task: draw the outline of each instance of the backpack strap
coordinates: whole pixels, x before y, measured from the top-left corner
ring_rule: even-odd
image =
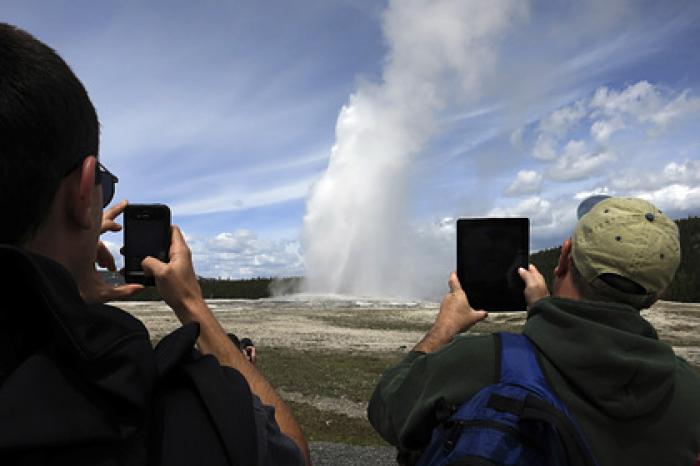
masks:
[[[202,356],[193,347],[199,332],[198,324],[186,324],[161,340],[155,350],[159,377],[157,388],[154,394],[153,431],[151,442],[151,464],[174,466],[213,466],[217,465],[242,466],[257,464],[257,440],[252,397],[249,386],[241,374],[234,369],[220,365],[213,356]]]
[[[525,388],[536,395],[528,395],[521,400],[506,397],[495,394],[489,399],[488,406],[499,411],[511,413],[523,420],[541,421],[552,425],[558,432],[568,456],[572,461],[571,466],[596,466],[596,462],[582,432],[564,403],[560,400],[547,382],[537,358],[537,354],[533,344],[526,335],[502,332],[497,335],[501,343],[500,372],[500,382]]]

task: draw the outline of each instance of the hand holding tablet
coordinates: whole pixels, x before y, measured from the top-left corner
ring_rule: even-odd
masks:
[[[457,275],[473,309],[483,309],[489,312],[525,311],[527,306],[524,295],[525,284],[518,272],[518,268],[528,269],[529,253],[529,218],[482,218],[478,219],[458,219],[457,224]]]

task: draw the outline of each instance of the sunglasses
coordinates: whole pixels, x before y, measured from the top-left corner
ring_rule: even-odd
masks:
[[[115,185],[118,181],[118,178],[108,170],[98,161],[95,171],[95,185],[100,184],[101,186],[103,198],[103,208],[107,207],[112,200],[115,192]],[[64,176],[66,176],[82,164],[84,159],[81,159],[66,172]]]
[[[100,184],[101,186],[103,198],[103,208],[107,207],[112,200],[115,192],[115,185],[118,181],[118,178],[108,170],[99,162],[98,162],[96,167],[95,184]]]

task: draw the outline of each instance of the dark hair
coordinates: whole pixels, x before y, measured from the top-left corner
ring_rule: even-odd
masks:
[[[642,299],[646,294],[646,290],[637,283],[622,276],[614,274],[603,274],[599,278],[607,284],[608,291],[607,293],[602,289],[595,288],[584,279],[576,265],[572,261],[571,274],[572,282],[582,299],[593,301],[614,302],[619,301],[619,293],[623,293],[631,295],[639,295]],[[648,307],[654,300],[647,302],[641,302],[633,307],[640,309]]]
[[[0,211],[4,220],[0,223],[0,243],[21,244],[30,239],[45,220],[62,179],[86,157],[98,154],[99,126],[95,110],[84,87],[69,67],[55,51],[24,31],[8,24],[0,23]]]

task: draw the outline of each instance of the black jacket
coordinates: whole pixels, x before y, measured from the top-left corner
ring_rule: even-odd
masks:
[[[142,323],[120,309],[105,305],[85,305],[75,283],[65,268],[51,260],[14,247],[0,245],[0,445],[0,464],[65,465],[223,464],[255,465],[258,454],[253,401],[249,387],[239,372],[229,368],[222,368],[214,357],[201,355],[192,348],[199,332],[196,324],[185,326],[163,339],[154,352]]]

